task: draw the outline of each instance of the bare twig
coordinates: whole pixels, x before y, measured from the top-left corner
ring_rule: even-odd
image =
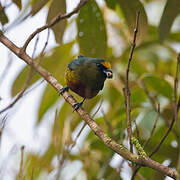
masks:
[[[6,111],[14,106],[23,96],[25,92],[29,86],[31,80],[33,76],[35,71],[33,67],[31,67],[30,72],[28,78],[25,83],[22,89],[18,95],[13,102],[6,107],[2,110],[1,109],[0,114],[4,113]],[[42,51],[37,62],[39,64],[43,56],[43,54],[47,46],[47,44],[49,37],[49,28],[48,30],[47,39],[44,46]],[[34,51],[33,49],[32,59],[33,59],[36,49],[39,38],[37,38],[35,42]]]
[[[130,148],[130,152],[133,152],[133,146],[131,140],[131,139],[133,136],[131,121],[131,113],[130,98],[130,94],[129,81],[129,77],[130,65],[132,58],[134,50],[136,46],[136,37],[138,32],[138,28],[139,22],[140,11],[138,11],[137,16],[136,22],[136,26],[134,32],[134,36],[132,45],[130,55],[128,61],[128,63],[126,71],[126,87],[124,91],[125,93],[125,100],[126,108],[127,124],[127,130],[129,138]]]
[[[178,110],[177,99],[177,95],[178,81],[179,66],[180,62],[180,53],[179,53],[177,58],[176,71],[174,82],[174,115],[176,123],[178,120]]]
[[[103,143],[112,150],[127,160],[143,166],[146,166],[166,175],[175,179],[178,177],[178,172],[175,170],[161,164],[155,161],[154,161],[148,157],[145,158],[139,155],[134,154],[130,152],[125,148],[123,144],[119,144],[108,136],[98,125],[85,110],[81,107],[80,108],[76,110],[76,111],[82,119],[86,121],[86,122],[93,131],[94,132],[96,136],[98,136]],[[3,34],[1,30],[0,33],[0,42],[4,44],[7,48],[17,55],[20,58],[28,64],[28,65],[33,67],[53,88],[59,92],[63,87],[57,80],[57,79],[53,77],[51,73],[46,70],[42,67],[24,52],[22,54],[21,48],[18,47],[5,36]],[[66,101],[73,107],[77,102],[73,96],[67,92],[64,92],[63,96]]]
[[[4,115],[0,121],[1,121],[0,124],[0,146],[1,144],[1,140],[3,131],[5,127],[6,122],[8,118],[8,114],[7,114],[5,115]]]
[[[2,7],[0,7],[0,13],[2,13],[2,11],[3,11],[11,6],[13,3],[12,2]]]
[[[174,98],[176,102],[175,101],[175,106],[174,115],[170,125],[168,129],[158,145],[157,145],[150,155],[150,157],[157,152],[165,140],[168,135],[171,131],[173,127],[174,123],[177,119],[178,118],[177,116],[180,106],[180,97],[177,103],[177,86],[178,72],[179,68],[178,68],[180,61],[180,54],[179,52],[177,59],[177,65],[175,78],[174,83]]]
[[[143,81],[142,79],[141,84],[146,94],[149,99],[152,106],[154,110],[158,113],[157,105],[155,104],[157,104],[156,101],[151,95],[145,84],[144,79]],[[164,120],[166,126],[169,128],[170,126],[169,122],[165,116],[161,113],[160,112],[160,116],[162,116]],[[178,131],[177,133],[175,129],[172,129],[172,131],[177,138],[179,138]]]
[[[21,149],[21,158],[20,167],[18,175],[18,180],[23,180],[23,169],[24,155],[24,148],[26,147],[22,146]]]
[[[70,152],[74,146],[75,146],[78,139],[85,127],[86,127],[87,124],[84,120],[83,125],[84,126],[82,126],[74,140],[74,142],[69,149]],[[99,106],[95,112],[92,116],[93,119],[94,117],[98,112],[100,109],[102,105],[103,100],[101,99]]]
[[[103,115],[104,120],[107,126],[111,137],[115,140],[117,140],[114,135],[113,133],[113,129],[110,122],[107,120],[104,110],[102,109],[101,111]]]
[[[157,116],[156,117],[153,128],[152,129],[148,139],[147,140],[144,144],[144,148],[148,145],[151,139],[156,128],[157,122],[159,118],[160,114],[160,104],[158,104]]]
[[[30,81],[32,77],[32,71],[31,71],[27,80],[24,85],[24,86],[18,95],[13,102],[6,107],[0,111],[0,114],[4,113],[6,111],[14,106],[22,97],[24,93],[29,85]]]
[[[143,79],[141,82],[142,87],[144,90],[151,103],[151,104],[156,112],[157,112],[156,101],[151,95],[147,87],[146,86],[145,82],[144,81]]]
[[[34,59],[35,55],[35,54],[39,40],[39,36],[37,36],[34,47],[32,55],[32,59]]]
[[[117,172],[120,174],[123,167],[123,164],[126,162],[123,158],[122,160],[118,167],[117,168]]]
[[[25,93],[24,91],[24,96],[28,94],[35,89],[41,85],[45,80],[43,78],[40,82],[36,83],[35,84],[35,85],[27,89]]]
[[[35,31],[29,36],[21,50],[23,52],[25,52],[27,47],[30,42],[36,35],[37,34],[48,28],[50,28],[56,24],[60,21],[64,19],[66,19],[77,13],[78,13],[78,12],[82,6],[83,6],[90,0],[81,0],[75,9],[72,12],[62,15],[60,12],[55,18],[54,17],[50,23],[45,25],[40,28],[39,28]]]
[[[174,115],[172,120],[169,126],[169,127],[166,132],[162,138],[160,142],[154,149],[149,156],[150,157],[151,157],[158,151],[168,135],[171,131],[173,127],[175,120],[176,122],[178,111],[179,113],[180,103],[180,97],[177,103],[177,88],[178,76],[179,68],[178,68],[180,61],[180,54],[179,52],[177,59],[176,72],[174,82],[174,99],[175,103],[173,104],[175,104],[174,109]],[[142,82],[143,84],[144,89],[145,87],[145,91],[151,101],[152,104],[154,108],[155,109],[160,116],[160,110],[159,113],[158,113],[158,109],[157,111],[156,108],[155,101],[151,97],[146,87],[145,86],[144,82]],[[135,180],[134,179],[138,171],[141,167],[138,165],[137,165],[133,173],[131,180]]]

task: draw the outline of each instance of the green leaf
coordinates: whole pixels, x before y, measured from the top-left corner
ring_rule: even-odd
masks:
[[[180,12],[180,1],[178,0],[167,0],[167,2],[164,9],[163,14],[160,21],[159,28],[159,35],[160,41],[164,41],[167,37],[169,33],[174,20]]]
[[[145,83],[150,87],[154,89],[158,94],[159,95],[165,96],[166,97],[171,100],[173,99],[173,88],[171,86],[165,79],[158,77],[150,75],[146,75],[148,76],[144,77]]]
[[[94,1],[90,1],[92,2],[89,2],[84,6],[80,9],[80,12],[77,19],[78,33],[78,38],[80,49],[80,53],[86,56],[95,57],[99,57],[104,58],[106,57],[107,41],[106,31],[103,17],[101,12],[96,2]]]
[[[155,110],[150,110],[148,111],[143,113],[144,115],[139,125],[143,130],[146,136],[148,136],[148,133],[150,133],[154,125],[154,123],[157,117],[157,112],[153,111]],[[156,131],[162,123],[162,119],[163,118],[159,117],[158,122],[156,126],[156,130],[155,128]]]
[[[46,5],[48,1],[51,1],[49,0],[37,0],[39,1],[35,0],[32,0],[31,3],[32,4],[31,15],[33,16],[37,13]]]
[[[145,94],[144,90],[143,90],[139,88],[135,88],[137,89],[132,89],[131,96],[131,101],[132,105],[135,105],[133,106],[138,105],[143,102],[144,102],[146,98],[146,94]]]
[[[15,80],[12,87],[11,92],[11,94],[13,97],[18,94],[23,87],[26,81],[27,80],[30,73],[30,68],[27,64],[18,75]],[[36,72],[34,72],[33,76],[30,82],[29,86],[31,85],[41,78],[41,76]],[[45,59],[47,58],[43,58],[42,61],[44,61],[43,64],[47,61]]]
[[[66,0],[54,0],[51,4],[51,6],[50,6],[47,18],[47,23],[50,23],[52,19],[58,15],[60,13],[65,14],[66,10]],[[56,42],[61,43],[62,41],[63,34],[66,26],[66,20],[62,20],[52,27],[52,29],[55,35]]]
[[[105,0],[108,7],[112,9],[115,9],[117,2],[117,0]]]
[[[106,0],[107,5],[111,8],[116,10],[120,16],[121,19],[122,17],[121,13],[122,14],[123,12],[124,17],[129,28],[130,34],[132,40],[132,38],[134,34],[134,30],[136,26],[136,24],[137,12],[140,11],[139,29],[140,30],[137,37],[137,41],[138,43],[142,41],[144,38],[147,32],[147,25],[148,27],[147,20],[147,16],[143,6],[139,0],[114,0],[111,2],[110,0]],[[120,6],[120,10],[119,8]]]
[[[0,21],[3,26],[4,24],[8,23],[8,18],[5,12],[3,7],[2,6],[0,2]]]
[[[43,94],[43,95],[39,109],[38,114],[38,124],[42,118],[42,117],[45,113],[56,101],[59,97],[58,93],[57,92],[51,85],[47,84],[47,85]]]
[[[26,172],[26,177],[27,179],[31,179],[32,177],[32,171],[33,173],[33,178],[36,179],[38,178],[41,173],[45,171],[50,173],[53,169],[51,162],[53,158],[56,154],[56,152],[57,152],[55,147],[54,144],[50,144],[48,148],[45,153],[41,156],[36,154],[29,154],[27,155],[27,159],[25,163],[25,167],[27,174]]]
[[[169,35],[168,39],[172,41],[180,42],[180,32],[176,32],[169,34]]]
[[[22,9],[22,5],[21,0],[12,0],[17,6],[20,10]]]
[[[56,113],[54,121],[54,125],[52,131],[52,140],[57,149],[57,154],[60,154],[63,148],[64,138],[68,138],[63,136],[65,136],[64,132],[64,128],[68,128],[65,126],[67,126],[66,121],[67,123],[66,119],[70,117],[69,112],[71,107],[70,107],[68,103],[64,102],[64,103],[61,107],[60,111]]]

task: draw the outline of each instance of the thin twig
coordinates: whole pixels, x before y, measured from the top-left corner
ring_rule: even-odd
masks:
[[[0,7],[0,13],[3,13],[1,12],[8,8],[14,3],[12,2],[2,7]]]
[[[24,44],[24,45],[21,50],[23,52],[25,52],[27,47],[30,42],[36,35],[37,34],[48,28],[50,28],[56,24],[60,21],[64,19],[66,19],[77,13],[78,13],[78,12],[82,6],[83,6],[90,0],[81,0],[75,9],[71,12],[63,15],[60,13],[54,18],[52,20],[50,23],[45,25],[40,28],[39,28],[30,35]]]
[[[178,81],[179,66],[180,62],[180,53],[179,53],[177,58],[176,71],[174,82],[174,106],[173,110],[174,108],[174,114],[175,120],[177,123],[178,119],[178,110],[177,99],[177,95]]]
[[[176,104],[175,108],[174,106],[175,109],[173,118],[169,127],[165,134],[158,145],[157,145],[150,155],[149,157],[153,157],[151,156],[154,155],[159,149],[165,140],[168,135],[171,131],[173,127],[175,121],[178,117],[177,116],[180,106],[180,97],[178,101]],[[176,73],[174,83],[174,98],[177,102],[177,97],[176,98],[177,90],[177,83],[176,85],[177,81],[177,77],[179,68],[177,67],[176,69]],[[179,52],[177,59],[177,65],[178,67],[179,66],[180,60],[180,54]]]
[[[32,55],[32,59],[34,59],[35,55],[35,54],[39,40],[39,36],[37,36],[34,47]]]
[[[117,140],[113,133],[113,129],[111,123],[107,120],[104,110],[102,109],[101,111],[103,115],[104,120],[107,126],[111,137],[115,140]]]
[[[26,82],[25,82],[24,86],[18,95],[13,102],[6,107],[0,111],[0,114],[4,113],[6,111],[14,106],[22,97],[25,91],[29,85],[30,81],[32,77],[32,73],[30,72],[29,76]]]
[[[14,106],[23,96],[25,92],[29,86],[31,80],[33,76],[35,71],[33,67],[31,67],[30,72],[28,78],[25,83],[22,89],[18,95],[13,102],[6,107],[4,109],[0,111],[0,114],[4,113],[6,111]],[[38,60],[37,61],[38,65],[39,64],[43,56],[43,54],[47,46],[47,43],[49,39],[49,28],[48,30],[47,39],[43,49],[40,55]],[[38,39],[37,37],[35,44],[32,56],[33,57],[35,53],[37,44],[38,43]]]
[[[130,152],[133,152],[133,146],[131,140],[131,139],[133,136],[131,121],[131,113],[130,98],[130,94],[129,81],[129,77],[130,65],[132,58],[134,50],[136,46],[136,37],[138,32],[138,28],[139,22],[140,11],[138,11],[136,21],[136,26],[134,32],[134,36],[132,45],[130,55],[128,61],[128,63],[126,71],[126,87],[124,91],[125,93],[125,100],[126,108],[127,124],[127,130],[129,138],[130,148]]]
[[[143,81],[142,79],[141,84],[146,94],[149,99],[152,106],[155,111],[158,112],[158,110],[156,106],[157,106],[156,103],[157,105],[156,101],[152,96],[146,86],[144,80]],[[165,116],[161,113],[160,112],[160,116],[162,116],[164,120],[166,126],[169,128],[170,125],[169,122]],[[173,130],[172,128],[172,131],[177,138],[179,138],[180,137],[174,128]]]
[[[176,122],[177,115],[179,111],[180,105],[180,97],[177,103],[177,89],[178,75],[179,69],[178,67],[180,63],[180,54],[179,52],[177,59],[176,72],[174,80],[174,99],[176,102],[174,113],[173,119],[172,120],[169,126],[169,127],[162,138],[160,142],[154,149],[149,156],[150,157],[151,157],[158,151],[168,135],[171,131],[173,127],[175,120]],[[142,166],[137,165],[133,173],[131,180],[135,180],[134,179],[138,171],[141,167]],[[146,88],[147,95],[148,94],[149,96],[149,94]],[[156,111],[156,107],[155,105],[155,109]],[[150,95],[149,97],[151,97]]]
[[[1,144],[1,140],[3,131],[5,127],[6,121],[7,123],[8,115],[9,114],[7,114],[3,116],[0,123],[0,146]]]
[[[82,126],[74,140],[73,145],[72,143],[70,147],[70,144],[67,149],[64,150],[64,148],[61,154],[61,159],[59,161],[59,165],[57,174],[56,179],[58,180],[60,176],[63,164],[64,164],[65,159],[67,156],[67,150],[68,148],[70,153],[72,149],[76,144],[78,139],[85,127],[86,127],[87,124],[84,120],[83,125],[84,126]],[[97,114],[100,109],[102,105],[103,100],[101,99],[99,106],[95,112],[92,116],[92,118]]]
[[[23,169],[24,155],[24,148],[26,147],[22,146],[21,149],[21,158],[20,167],[18,175],[18,180],[23,180]]]
[[[136,176],[138,172],[141,167],[140,165],[136,165],[136,167],[134,167],[133,172],[131,179],[131,180],[135,180],[135,176]]]
[[[160,115],[160,104],[158,104],[157,116],[156,117],[153,128],[152,129],[148,139],[147,140],[144,144],[144,148],[143,146],[144,149],[149,143],[151,139],[156,128],[157,123]]]
[[[147,88],[145,83],[143,79],[141,82],[142,87],[144,90],[151,103],[151,104],[156,112],[157,112],[156,101],[152,96],[149,91],[148,88]]]
[[[85,127],[86,127],[87,124],[84,120],[83,125],[84,126],[82,126],[74,140],[74,142],[69,149],[70,152],[72,149],[76,144],[78,139]],[[92,116],[93,119],[94,117],[98,112],[100,109],[102,105],[103,99],[101,99],[99,106],[95,112]]]
[[[24,96],[28,94],[41,85],[45,80],[43,78],[40,82],[36,83],[35,84],[35,85],[27,89],[25,93],[24,91]]]
[[[118,174],[120,174],[123,167],[123,164],[126,162],[125,159],[122,159],[122,160],[118,167],[117,166],[117,170]]]

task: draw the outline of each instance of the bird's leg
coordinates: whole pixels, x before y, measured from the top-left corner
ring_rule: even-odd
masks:
[[[64,92],[69,90],[69,87],[67,86],[65,87],[64,87],[59,91],[59,95],[62,95]]]
[[[77,104],[73,105],[75,111],[79,109],[82,105],[84,102],[86,98],[85,98],[79,103],[75,103]]]

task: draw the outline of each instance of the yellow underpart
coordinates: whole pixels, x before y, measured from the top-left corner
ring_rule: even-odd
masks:
[[[65,81],[68,86],[71,82],[72,83],[75,84],[78,80],[78,78],[75,72],[76,71],[73,71],[68,68],[67,67],[65,74]]]
[[[105,62],[101,62],[102,65],[108,69],[111,69],[111,64],[107,61],[103,61]]]

